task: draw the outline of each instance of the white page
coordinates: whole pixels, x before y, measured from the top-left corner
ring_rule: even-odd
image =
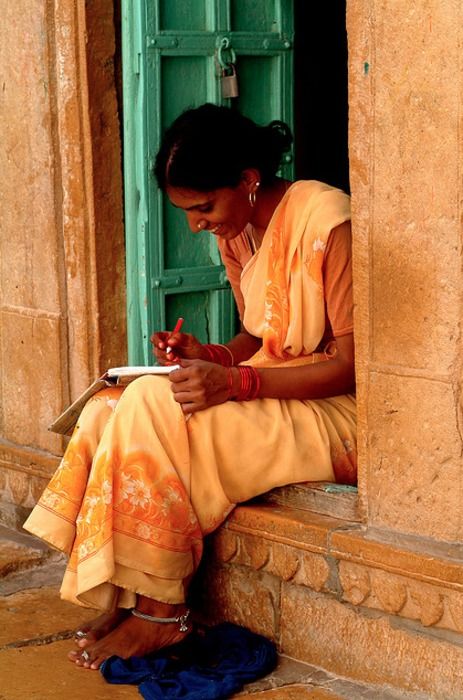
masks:
[[[128,376],[140,376],[148,374],[153,374],[157,375],[162,374],[168,374],[176,369],[180,369],[180,365],[176,364],[177,365],[161,366],[130,366],[111,368],[106,371],[105,376],[109,377]]]

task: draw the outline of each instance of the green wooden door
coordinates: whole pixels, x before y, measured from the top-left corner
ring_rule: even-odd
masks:
[[[220,261],[214,237],[206,233],[191,235],[183,214],[172,207],[156,186],[152,173],[153,165],[163,131],[182,110],[208,102],[232,105],[262,125],[276,118],[293,125],[293,27],[292,0],[122,0],[124,108],[124,142],[129,362],[139,364],[152,364],[152,356],[149,338],[153,330],[172,329],[178,316],[185,317],[184,331],[193,333],[203,342],[225,342],[236,332],[236,316],[233,298]],[[240,97],[227,100],[221,97],[220,62],[227,63],[236,58]],[[292,164],[290,156],[282,174],[292,178]]]

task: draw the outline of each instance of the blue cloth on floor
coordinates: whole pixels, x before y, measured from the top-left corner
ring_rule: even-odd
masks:
[[[223,623],[217,626],[193,632],[182,642],[143,657],[135,657],[125,660],[115,656],[108,659],[103,663],[100,670],[108,683],[139,685],[139,691],[145,700],[220,700],[229,697],[240,690],[244,684],[260,678],[273,670],[277,662],[277,652],[274,644],[265,638],[242,627],[229,623]]]

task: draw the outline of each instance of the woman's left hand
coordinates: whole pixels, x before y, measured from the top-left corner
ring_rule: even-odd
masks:
[[[181,368],[170,373],[169,377],[171,381],[175,400],[180,403],[184,413],[188,414],[203,410],[211,406],[226,402],[230,396],[230,388],[229,384],[230,374],[229,369],[217,364],[201,360],[179,360]]]

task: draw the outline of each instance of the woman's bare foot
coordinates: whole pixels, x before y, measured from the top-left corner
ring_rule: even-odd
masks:
[[[79,666],[95,670],[99,668],[103,661],[114,655],[124,658],[135,656],[143,656],[149,653],[182,641],[192,629],[189,625],[188,630],[182,632],[180,622],[164,623],[159,623],[146,620],[130,615],[105,636],[88,645],[82,650],[69,652],[68,659]],[[186,610],[185,605],[168,605],[139,596],[138,610],[147,614],[159,617],[177,617],[185,614]]]
[[[85,648],[108,634],[114,629],[130,614],[130,610],[121,608],[117,608],[109,613],[105,613],[79,627],[75,634],[75,641],[78,647]]]

